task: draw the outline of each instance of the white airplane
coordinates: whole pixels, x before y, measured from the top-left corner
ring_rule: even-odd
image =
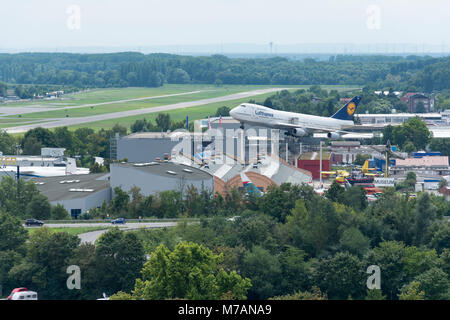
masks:
[[[89,168],[79,168],[76,166],[76,162],[74,158],[67,158],[67,164],[63,166],[50,166],[46,167],[42,166],[19,166],[19,171],[20,177],[26,178],[41,177],[49,177],[62,176],[74,174],[89,174]],[[0,174],[17,175],[17,165],[7,165],[0,167]]]
[[[337,139],[344,133],[348,133],[343,130],[354,126],[353,118],[361,98],[356,96],[330,117],[324,117],[312,115],[276,110],[264,106],[248,103],[244,103],[234,108],[230,112],[230,116],[241,122],[241,129],[245,123],[252,125],[272,128],[286,130],[288,135],[299,137],[307,135],[311,132],[316,131],[326,131],[328,138]]]

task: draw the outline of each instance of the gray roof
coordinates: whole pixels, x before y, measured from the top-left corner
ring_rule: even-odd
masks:
[[[97,174],[92,174],[70,175],[54,177],[36,178],[30,180],[35,182],[38,190],[46,196],[50,202],[64,200],[70,200],[85,197],[110,187],[109,180],[104,177],[108,174],[102,173]]]
[[[212,179],[213,177],[210,173],[191,166],[176,163],[172,162],[160,162],[138,163],[114,163],[109,166],[113,167],[115,166],[129,168],[149,173],[166,177],[176,177],[178,180],[180,177],[191,180],[199,180]]]
[[[294,167],[286,163],[280,159],[273,159],[269,156],[261,157],[261,164],[258,164],[256,168],[253,167],[253,163],[251,163],[244,165],[230,158],[226,159],[224,158],[220,164],[213,160],[208,162],[208,167],[203,166],[200,170],[206,171],[211,174],[216,176],[226,182],[243,172],[255,172],[267,176],[272,179],[275,183],[279,185],[285,182],[289,182],[295,184],[299,184],[303,182],[308,183],[311,178],[311,174],[308,172]],[[265,168],[269,165],[268,161],[273,161],[275,160],[278,165],[273,172],[268,175],[265,174]],[[198,168],[199,164],[193,164]]]

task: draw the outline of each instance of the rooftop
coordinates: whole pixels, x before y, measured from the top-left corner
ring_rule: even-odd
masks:
[[[403,160],[401,159],[397,159],[396,162],[396,166],[404,166],[425,167],[449,167],[448,156],[424,156],[420,158],[407,158]]]
[[[308,183],[311,178],[311,173],[305,170],[294,167],[284,161],[284,160],[272,155],[260,155],[259,161],[253,159],[248,163],[244,163],[238,159],[227,154],[222,154],[223,158],[216,156],[207,160],[208,166],[202,166],[201,169],[222,180],[226,183],[243,172],[254,172],[272,179],[276,184],[280,184],[284,182],[289,182],[295,184],[299,184],[303,182]],[[175,161],[181,163],[189,163],[190,159],[185,156],[177,155],[174,160]],[[194,166],[199,167],[199,164],[194,164]]]
[[[200,180],[211,179],[212,175],[207,172],[191,166],[176,163],[167,161],[169,162],[159,162],[137,163],[114,163],[110,165],[112,168],[116,166],[138,170],[148,173],[168,177],[183,178],[191,180]]]
[[[178,131],[174,131],[172,132],[141,132],[133,133],[129,135],[123,137],[120,139],[168,139],[177,140],[183,137],[188,135],[195,136],[203,136],[207,139],[208,135],[201,132],[188,132]]]
[[[299,156],[299,160],[320,160],[320,152],[308,152],[304,153]],[[322,151],[322,160],[326,160],[330,158],[330,153],[328,152]]]
[[[110,187],[109,181],[107,178],[110,174],[100,173],[98,174],[66,175],[66,176],[40,178],[32,178],[31,181],[34,181],[39,191],[45,195],[50,202],[54,201],[75,199],[84,197]]]

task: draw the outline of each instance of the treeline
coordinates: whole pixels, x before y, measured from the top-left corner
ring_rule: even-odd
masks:
[[[137,120],[130,125],[130,129],[117,123],[110,129],[101,129],[97,131],[87,127],[79,128],[73,131],[69,130],[68,127],[58,127],[52,130],[40,127],[28,130],[23,137],[18,137],[8,134],[6,131],[0,130],[0,151],[5,155],[15,155],[20,148],[22,154],[29,155],[40,155],[42,147],[66,148],[65,155],[76,157],[80,166],[92,166],[93,172],[98,172],[98,166],[94,166],[95,157],[102,157],[106,159],[110,159],[110,140],[117,132],[120,136],[124,136],[129,132],[133,133],[140,132],[166,132],[169,130],[173,131],[179,129],[186,128],[186,119],[178,121],[172,119],[168,113],[159,113],[153,122],[145,118]],[[217,109],[215,114],[211,114],[211,116],[228,115],[229,108],[224,106]],[[193,131],[194,127],[193,122],[189,122],[189,130]]]
[[[286,299],[304,298],[319,299],[449,299],[449,264],[450,226],[442,217],[450,208],[443,198],[423,193],[416,199],[410,200],[405,196],[389,190],[371,206],[367,205],[362,187],[356,187],[327,194],[325,198],[319,196],[309,186],[294,186],[285,184],[280,187],[273,187],[260,199],[239,198],[234,201],[234,209],[228,209],[230,214],[237,215],[232,221],[218,214],[197,224],[181,224],[169,230],[139,231],[139,238],[143,240],[145,251],[156,253],[161,251],[176,250],[180,240],[199,244],[222,257],[218,265],[225,270],[235,270],[241,277],[250,279],[252,285],[247,294],[248,299],[264,299],[275,297]],[[142,290],[144,286],[135,285],[134,294],[128,295],[121,293],[118,297],[125,299],[154,298],[152,299],[186,298],[162,291],[157,297],[151,295],[151,290]],[[369,265],[378,265],[381,269],[381,290],[368,290],[366,286],[367,276],[366,270]],[[143,272],[144,277],[140,281],[163,281],[159,275]],[[154,268],[154,262],[149,260],[143,270]],[[186,281],[178,286],[189,285]],[[222,208],[231,207],[231,202]]]
[[[79,238],[63,233],[50,232],[45,227],[29,236],[21,224],[17,214],[5,207],[0,210],[0,279],[6,291],[18,285],[37,290],[43,299],[96,299],[104,292],[116,299],[385,299],[426,299],[437,300],[450,298],[450,225],[443,217],[450,213],[450,207],[443,197],[422,193],[412,199],[388,188],[379,199],[369,205],[366,200],[364,189],[359,186],[345,189],[336,184],[322,198],[310,186],[285,184],[279,187],[273,186],[260,198],[249,197],[235,190],[223,198],[192,189],[180,197],[175,193],[168,197],[165,205],[140,195],[136,188],[128,197],[119,192],[117,202],[107,209],[115,215],[177,217],[203,217],[198,224],[185,221],[172,228],[155,230],[141,230],[134,233],[112,230],[101,236],[94,245],[88,244],[79,245]],[[82,276],[81,290],[68,290],[66,268],[70,265],[79,265]],[[369,265],[379,266],[381,271],[381,289],[368,289],[366,285]]]
[[[33,181],[25,181],[22,179],[16,180],[14,176],[5,175],[0,178],[0,212],[7,212],[11,214],[15,217],[23,220],[31,218],[46,220],[67,220],[72,218],[62,205],[58,205],[52,206],[46,196],[40,193]]]
[[[372,113],[378,114],[383,113],[391,113],[394,108],[398,112],[402,112],[407,110],[407,105],[398,97],[392,93],[387,95],[377,95],[368,87],[364,87],[362,91],[347,92],[343,93],[336,90],[327,90],[315,85],[306,90],[304,89],[297,90],[293,92],[286,90],[281,91],[267,98],[262,104],[267,107],[279,110],[322,116],[327,117],[331,116],[346,103],[340,101],[340,98],[352,98],[357,95],[362,98],[358,106],[357,114]]]
[[[394,87],[398,90],[424,90],[428,92],[450,88],[450,57],[438,58],[413,56],[403,57],[371,56],[333,56],[327,61],[319,61],[309,58],[299,61],[280,57],[266,58],[231,58],[221,55],[195,57],[166,54],[145,54],[130,52],[122,53],[96,54],[43,53],[0,54],[0,81],[15,84],[45,84],[73,86],[77,88],[142,86],[147,87],[158,87],[165,83],[237,84],[266,84],[289,85],[310,84],[373,85],[378,90]]]

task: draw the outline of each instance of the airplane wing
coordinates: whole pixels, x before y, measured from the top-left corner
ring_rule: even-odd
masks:
[[[308,130],[326,132],[330,132],[347,133],[351,133],[353,132],[344,131],[340,129],[336,129],[320,127],[316,126],[308,125],[306,126],[304,125],[284,123],[278,122],[279,123],[274,123],[273,126],[278,128],[279,129],[285,129],[283,130],[289,129],[293,129],[300,128]]]

